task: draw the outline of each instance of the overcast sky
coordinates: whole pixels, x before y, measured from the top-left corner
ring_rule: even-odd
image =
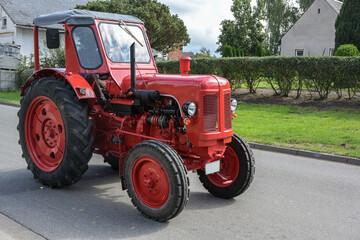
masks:
[[[176,14],[184,21],[191,39],[190,44],[184,48],[185,53],[191,51],[195,53],[199,51],[203,46],[211,50],[211,54],[213,55],[218,47],[216,43],[220,32],[220,23],[225,19],[233,19],[233,17],[230,9],[232,4],[232,0],[184,0],[180,1],[170,0],[157,0],[160,2],[165,4],[170,7],[170,11],[172,14]]]

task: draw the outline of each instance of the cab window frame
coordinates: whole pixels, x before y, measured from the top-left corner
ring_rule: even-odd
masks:
[[[98,40],[97,39],[95,32],[92,26],[90,25],[78,25],[80,26],[75,26],[71,31],[71,36],[74,46],[78,61],[81,67],[86,70],[95,70],[100,68],[103,64],[103,58]],[[92,33],[92,35],[96,44],[97,50],[98,48],[98,52],[100,59],[100,63],[96,67],[92,67],[84,66],[83,65],[79,56],[79,54],[76,43],[74,39],[74,31],[79,28],[87,28],[91,29]]]
[[[114,22],[102,21],[100,23],[99,21],[98,27],[100,35],[100,39],[104,47],[104,52],[108,60],[115,64],[121,63],[122,64],[128,64],[131,62],[129,61],[113,61],[109,56],[105,48],[103,36],[103,34],[100,28],[101,25],[104,24],[118,25],[119,23]],[[144,43],[146,46],[147,52],[149,57],[149,61],[145,62],[138,62],[136,59],[136,64],[150,64],[152,60],[152,56],[149,47],[148,40],[143,28],[137,24],[131,23],[126,23],[127,26],[136,27],[140,29],[144,39]],[[130,52],[130,49],[129,50]]]

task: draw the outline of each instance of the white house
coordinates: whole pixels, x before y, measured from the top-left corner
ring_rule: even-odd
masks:
[[[51,12],[62,11],[72,9],[77,5],[84,5],[91,0],[0,0],[0,12],[1,16],[0,29],[0,44],[4,44],[20,45],[20,54],[28,56],[32,53],[34,48],[33,33],[33,19],[41,15],[51,13]],[[41,46],[45,37],[45,30],[40,28],[39,33],[40,44]]]
[[[313,4],[309,8],[293,26],[283,37],[281,40],[281,56],[330,56],[334,55],[335,41],[335,22],[343,3],[336,0],[315,0]]]

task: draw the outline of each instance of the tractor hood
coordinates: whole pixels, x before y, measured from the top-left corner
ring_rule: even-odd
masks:
[[[139,75],[136,76],[136,89],[145,89],[158,90],[161,95],[171,95],[177,99],[181,106],[185,103],[189,101],[195,102],[199,102],[203,95],[208,94],[215,94],[221,91],[231,92],[229,81],[225,79],[217,76],[209,75],[184,75],[162,74],[146,74],[141,76]],[[122,89],[129,89],[131,85],[130,77],[126,77],[123,81]]]

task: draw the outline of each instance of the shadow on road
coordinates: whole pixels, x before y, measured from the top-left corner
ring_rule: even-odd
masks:
[[[45,237],[52,239],[71,238],[126,238],[146,235],[155,232],[160,231],[168,226],[168,222],[160,223],[145,218],[134,208],[126,192],[121,190],[121,184],[117,172],[111,169],[108,165],[100,164],[91,164],[89,169],[78,183],[63,189],[53,189],[45,187],[33,179],[32,174],[25,169],[20,169],[1,173],[0,178],[1,185],[0,190],[0,211]],[[216,198],[206,192],[191,192],[189,202],[185,210],[219,208],[233,204],[235,200],[225,200]]]

